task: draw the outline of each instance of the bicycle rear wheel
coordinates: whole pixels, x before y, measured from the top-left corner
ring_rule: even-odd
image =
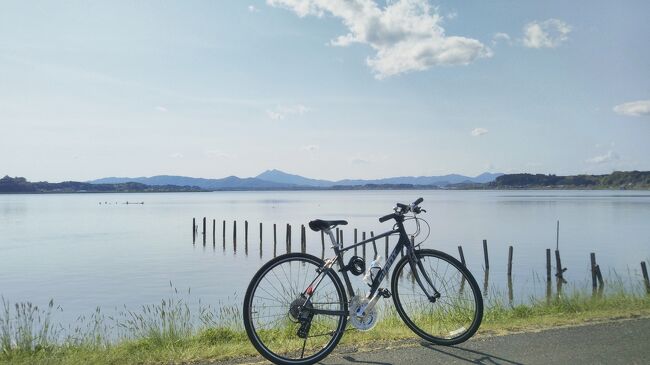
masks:
[[[470,338],[478,329],[482,321],[483,309],[483,303],[480,290],[473,276],[459,261],[447,254],[439,251],[427,249],[422,249],[414,252],[421,262],[425,272],[441,295],[434,303],[430,302],[415,278],[407,255],[397,263],[393,273],[391,287],[393,294],[393,299],[398,313],[408,327],[422,338],[430,342],[441,345],[451,345],[463,342]],[[432,293],[426,281],[422,276],[420,266],[416,265],[420,279],[430,293]]]
[[[313,256],[300,253],[293,253],[280,256],[268,262],[257,272],[250,283],[245,296],[243,309],[244,325],[249,339],[261,355],[276,364],[312,364],[322,359],[332,351],[342,336],[347,322],[347,300],[342,283],[333,270],[329,270],[323,277],[322,281],[314,289],[309,302],[304,294],[312,282],[318,275],[317,269],[325,265],[323,261]],[[316,313],[307,311],[303,308],[341,312],[337,315]]]

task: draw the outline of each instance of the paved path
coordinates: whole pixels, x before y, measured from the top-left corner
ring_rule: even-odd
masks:
[[[359,352],[346,353],[334,351],[322,364],[332,365],[345,364],[401,365],[468,364],[501,364],[505,365],[524,364],[650,364],[650,319],[636,319],[597,324],[546,330],[539,332],[515,334],[475,339],[454,347],[435,346],[415,340],[413,346],[408,345],[383,351]]]

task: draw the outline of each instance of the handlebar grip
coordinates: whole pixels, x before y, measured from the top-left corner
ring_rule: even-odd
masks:
[[[379,218],[379,222],[382,223],[395,217],[395,213],[392,213]]]
[[[423,202],[423,198],[421,197],[417,199],[413,204],[414,205],[418,205]]]

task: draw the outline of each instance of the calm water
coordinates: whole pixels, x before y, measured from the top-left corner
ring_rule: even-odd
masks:
[[[284,252],[285,224],[292,223],[294,252],[299,248],[299,226],[314,218],[346,219],[351,223],[344,230],[345,241],[351,241],[353,228],[378,233],[390,229],[390,223],[378,224],[377,217],[389,213],[395,202],[409,202],[420,196],[424,197],[425,218],[431,225],[431,234],[423,246],[444,250],[458,257],[457,246],[462,243],[469,267],[479,282],[483,281],[482,239],[488,239],[490,259],[490,287],[499,292],[504,285],[508,245],[514,245],[514,287],[517,298],[544,291],[535,275],[545,276],[545,248],[555,248],[556,221],[560,219],[560,248],[568,282],[584,282],[589,276],[589,252],[595,252],[606,277],[610,269],[629,279],[639,276],[639,262],[650,259],[650,192],[589,191],[355,191],[329,192],[225,192],[203,193],[26,195],[0,195],[0,295],[12,302],[25,300],[43,305],[52,297],[64,310],[57,317],[67,323],[81,314],[89,314],[98,306],[109,310],[113,308],[138,308],[142,305],[156,303],[171,294],[170,281],[179,289],[191,289],[191,297],[213,305],[239,305],[247,284],[257,268],[272,256],[272,223],[278,223],[278,252]],[[207,246],[198,236],[196,245],[192,244],[191,221],[205,216],[209,218]],[[321,256],[320,235],[307,229],[308,251]],[[232,220],[238,220],[238,251],[232,249]],[[249,248],[246,256],[244,245],[244,219],[249,221]],[[265,223],[262,258],[259,252],[259,222]],[[221,221],[228,220],[225,251],[222,246]],[[217,220],[216,246],[212,242],[212,218]],[[142,205],[125,205],[126,201],[146,203]]]

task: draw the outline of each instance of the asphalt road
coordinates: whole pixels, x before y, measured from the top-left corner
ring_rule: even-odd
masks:
[[[335,350],[322,364],[332,365],[345,364],[402,365],[465,364],[501,364],[505,365],[524,364],[650,364],[650,319],[635,319],[532,332],[474,339],[460,345],[451,347],[437,346],[413,339],[413,344],[402,344],[386,350],[375,350],[367,352],[348,352]]]

